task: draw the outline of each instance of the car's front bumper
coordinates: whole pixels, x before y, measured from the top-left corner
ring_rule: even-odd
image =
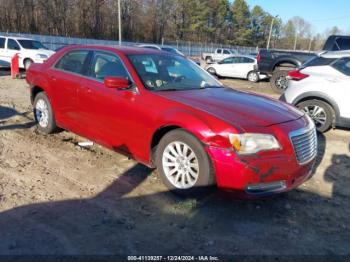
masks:
[[[207,147],[207,151],[211,158],[214,168],[218,187],[244,192],[250,195],[263,195],[287,191],[297,187],[308,179],[311,175],[314,164],[316,160],[316,156],[304,164],[299,164],[289,137],[290,133],[301,128],[307,124],[305,118],[277,125],[273,127],[269,127],[269,131],[274,131],[282,147],[280,151],[265,152],[247,156],[243,156],[238,154],[231,149],[227,149],[209,146]]]

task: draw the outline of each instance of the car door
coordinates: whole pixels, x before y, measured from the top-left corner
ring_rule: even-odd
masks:
[[[330,90],[332,90],[330,93],[332,97],[338,105],[341,117],[350,119],[350,105],[349,101],[350,93],[350,57],[345,57],[347,58],[342,58],[337,61],[331,66],[340,72],[342,76],[335,76],[327,80],[330,82]]]
[[[7,63],[5,59],[4,57],[5,53],[5,48],[6,38],[2,37],[0,37],[0,67],[6,65],[4,64],[8,64]],[[6,63],[4,63],[5,61]]]
[[[20,56],[20,51],[21,49],[18,43],[14,39],[10,38],[8,38],[6,42],[6,47],[4,52],[4,56],[3,57],[5,62],[11,63],[11,61],[15,54],[19,54]]]
[[[81,124],[80,117],[78,113],[77,93],[82,81],[83,75],[82,77],[83,71],[89,59],[89,50],[77,50],[69,51],[48,70],[49,83],[51,92],[52,100],[54,101],[55,111],[57,111],[57,118],[61,127],[68,129],[81,135]]]
[[[247,78],[247,76],[249,72],[254,70],[255,60],[251,58],[247,57],[240,57],[236,67],[236,69],[235,67],[236,77],[241,78]]]
[[[223,59],[220,63],[221,71],[222,69],[222,74],[218,74],[220,75],[228,77],[237,77],[237,71],[236,67],[240,60],[239,61],[239,57],[232,56],[232,57],[227,58]]]
[[[142,110],[142,101],[139,100],[139,94],[134,90],[120,90],[111,88],[107,88],[104,84],[105,77],[119,77],[126,78],[132,81],[131,77],[129,73],[121,59],[117,54],[106,51],[95,50],[93,54],[86,76],[78,93],[79,114],[81,117],[81,122],[85,128],[83,132],[85,136],[96,142],[119,152],[128,154],[130,153],[128,141],[133,132],[142,130],[139,125],[141,123],[135,119],[140,115],[139,109]]]

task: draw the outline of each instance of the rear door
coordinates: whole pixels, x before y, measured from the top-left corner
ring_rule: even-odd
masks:
[[[68,51],[48,72],[50,85],[51,87],[52,97],[55,102],[56,110],[58,114],[57,118],[60,122],[60,126],[75,132],[81,135],[81,124],[80,117],[78,113],[77,92],[80,87],[82,80],[82,75],[84,71],[84,68],[88,62],[91,53],[87,50],[74,50],[72,51]]]
[[[247,76],[249,72],[254,70],[255,60],[251,58],[245,57],[240,57],[238,63],[236,64],[235,71],[236,77],[243,78],[247,78]]]

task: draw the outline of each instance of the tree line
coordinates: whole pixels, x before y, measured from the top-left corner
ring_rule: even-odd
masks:
[[[228,0],[121,0],[122,35],[124,40],[139,42],[149,42],[160,43],[164,41],[189,41],[205,43],[217,43],[229,45],[234,45],[266,47],[272,20],[273,20],[271,47],[290,49],[319,49],[328,33],[340,33],[338,28],[329,29],[327,33],[314,35],[311,24],[299,17],[295,17],[285,22],[269,13],[260,6],[249,7],[245,0],[236,0],[232,2]],[[7,32],[15,32],[101,39],[118,39],[118,0],[0,0],[0,31]]]

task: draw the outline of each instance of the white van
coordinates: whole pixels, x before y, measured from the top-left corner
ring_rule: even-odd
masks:
[[[51,55],[55,53],[55,52],[46,48],[43,44],[38,41],[32,39],[15,37],[10,37],[0,36],[0,60],[2,65],[10,66],[11,60],[16,53],[20,54],[19,55],[19,67],[21,68],[28,69],[31,63],[42,63],[46,61]]]

